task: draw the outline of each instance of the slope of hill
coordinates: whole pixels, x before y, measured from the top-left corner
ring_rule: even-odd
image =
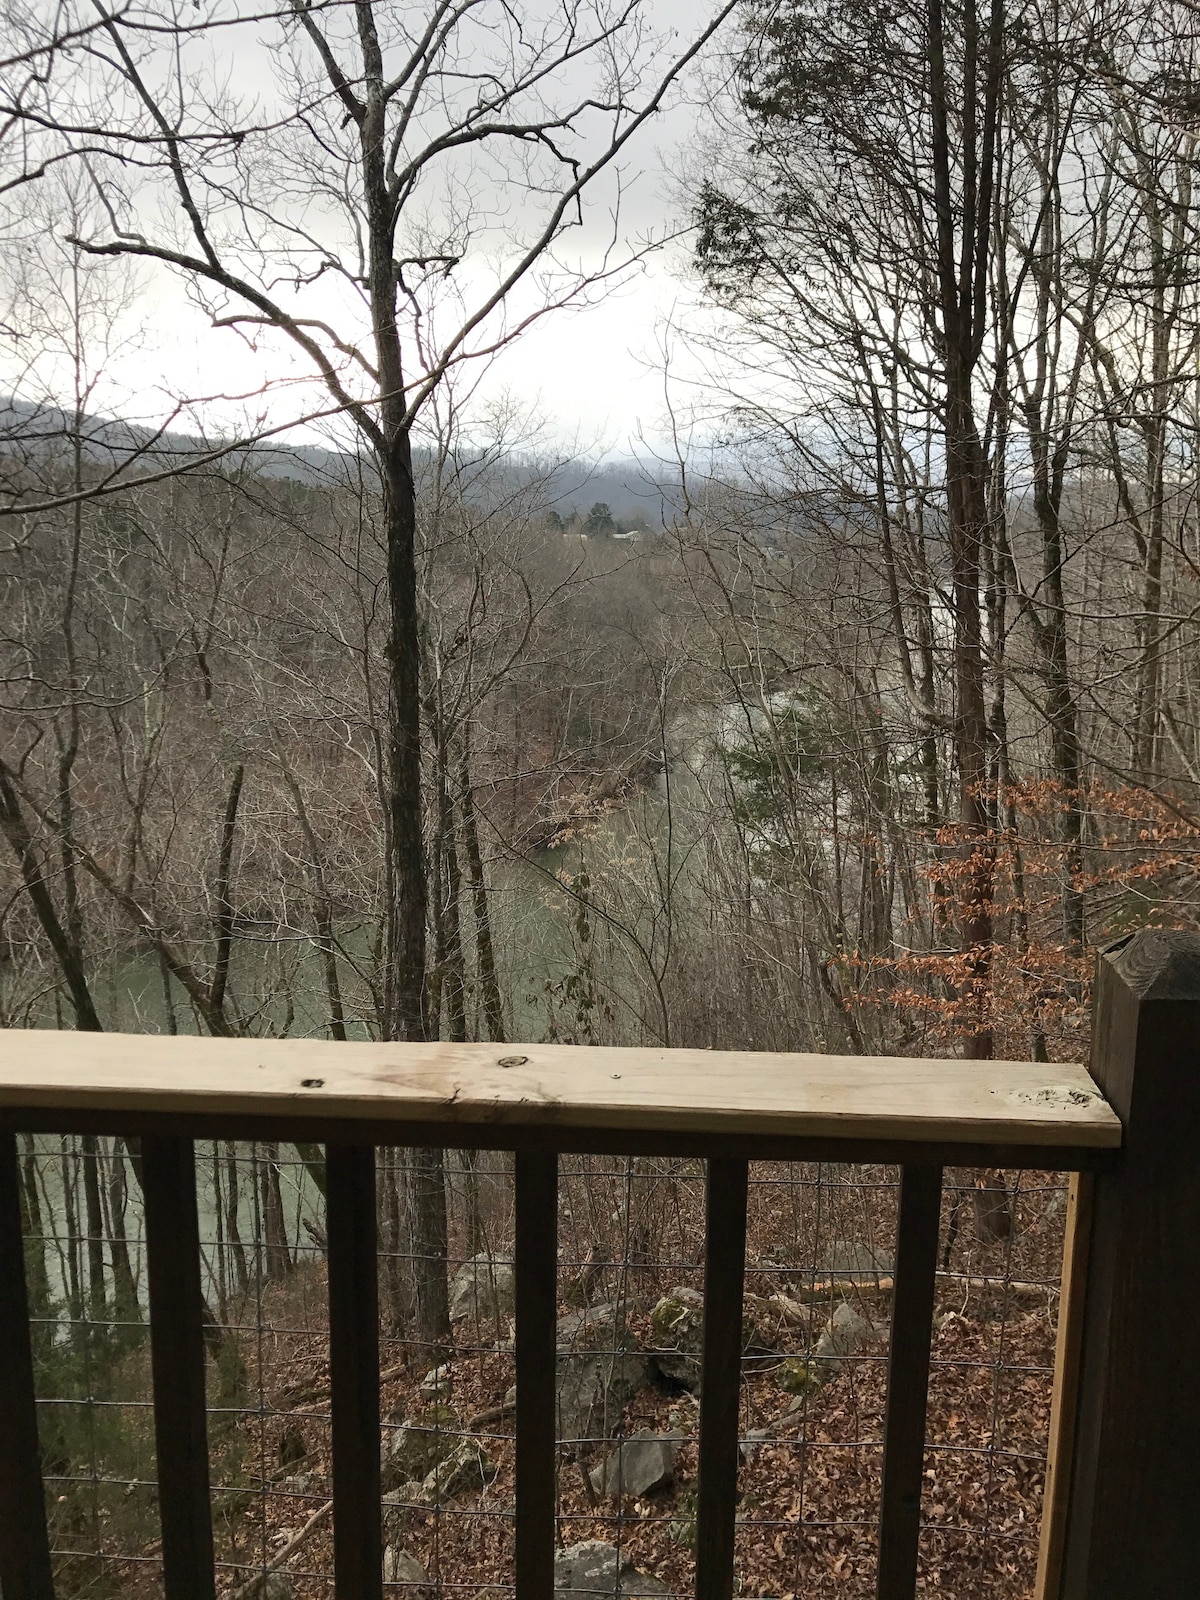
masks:
[[[68,456],[78,435],[85,464],[106,473],[126,471],[131,475],[187,467],[190,462],[203,462],[232,441],[174,430],[161,431],[119,418],[84,414],[79,419],[64,409],[0,396],[0,454],[32,466],[51,464]],[[654,527],[673,520],[671,505],[677,481],[675,473],[652,472],[635,459],[573,460],[547,463],[519,457],[504,464],[504,476],[543,482],[545,500],[566,517],[575,509],[584,514],[594,503],[605,502],[615,518]],[[353,455],[323,446],[270,439],[233,447],[220,461],[228,471],[243,471],[315,485],[355,481],[359,464]],[[496,472],[484,465],[474,477],[478,493],[485,493]],[[428,453],[418,452],[418,465],[430,460]]]

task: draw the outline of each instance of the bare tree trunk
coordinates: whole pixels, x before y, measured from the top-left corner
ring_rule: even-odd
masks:
[[[60,1149],[67,1271],[66,1285],[69,1315],[74,1324],[83,1321],[84,1305],[81,1289],[80,1250],[81,1241],[76,1202],[76,1185],[77,1159],[73,1141],[65,1134],[60,1141]]]
[[[332,903],[326,879],[322,854],[296,774],[281,755],[280,759],[284,777],[290,791],[309,857],[308,870],[312,881],[314,926],[322,960],[330,1018],[329,1026],[331,1039],[342,1041],[346,1039],[345,1016],[337,960],[337,949],[334,937]]]
[[[408,1153],[407,1188],[409,1226],[408,1240],[415,1294],[414,1317],[414,1337],[424,1357],[432,1363],[437,1361],[450,1339],[447,1266],[448,1258],[448,1238],[444,1160],[442,1150],[417,1148]]]
[[[930,0],[928,14],[934,184],[938,224],[937,260],[943,364],[947,502],[954,619],[955,747],[958,761],[960,857],[959,925],[967,979],[959,986],[964,1015],[960,1028],[967,1057],[986,1060],[994,1051],[987,996],[993,937],[992,914],[994,851],[988,816],[988,735],[980,601],[981,553],[987,531],[987,470],[973,409],[972,379],[981,348],[987,308],[987,275],[1003,11],[999,0],[994,0],[985,48],[982,126],[977,82],[981,39],[973,2],[964,15],[964,90],[961,111],[961,206],[957,219],[951,180],[951,144],[941,0]]]
[[[279,1145],[268,1141],[262,1146],[264,1154],[260,1168],[264,1238],[266,1249],[266,1271],[269,1279],[281,1279],[291,1271],[292,1263],[287,1241],[285,1212],[281,1192],[279,1166]]]
[[[443,990],[446,1007],[448,1037],[453,1042],[465,1042],[467,1038],[465,966],[460,923],[461,874],[456,837],[455,818],[445,761],[439,758],[438,789],[439,823],[443,864],[444,899],[442,916],[443,932]]]
[[[119,1320],[141,1320],[125,1225],[128,1193],[125,1168],[125,1145],[121,1137],[112,1140],[108,1185],[108,1198],[110,1249],[114,1290],[114,1308]]]
[[[10,768],[0,756],[0,826],[19,864],[24,886],[64,977],[75,1013],[77,1028],[86,1031],[102,1031],[102,1026],[93,1002],[80,949],[60,919],[51,896]]]
[[[50,1280],[46,1265],[46,1229],[37,1182],[38,1159],[32,1134],[24,1133],[21,1160],[21,1184],[20,1193],[30,1311],[33,1322],[31,1337],[36,1355],[46,1355],[53,1345],[54,1331],[49,1320],[52,1307]]]
[[[225,1169],[227,1182],[227,1195],[225,1217],[225,1229],[239,1294],[243,1295],[248,1291],[250,1282],[247,1260],[241,1237],[239,1223],[239,1192],[238,1169],[235,1145],[231,1141],[226,1143]]]
[[[94,1322],[103,1322],[106,1318],[105,1269],[104,1249],[105,1238],[99,1169],[99,1145],[95,1135],[82,1135],[80,1149],[87,1235],[88,1295],[89,1315]]]
[[[238,811],[245,773],[244,763],[238,763],[234,768],[224,814],[215,889],[215,907],[214,928],[216,948],[209,1003],[214,1014],[223,1014],[231,956],[234,910],[231,898],[232,860]]]
[[[414,1296],[412,1274],[406,1256],[407,1234],[402,1222],[401,1198],[402,1170],[397,1163],[407,1159],[404,1151],[391,1151],[383,1168],[380,1182],[381,1244],[385,1253],[384,1272],[385,1301],[392,1328],[405,1329],[411,1323]]]
[[[489,1040],[502,1044],[506,1037],[491,928],[488,896],[479,841],[470,768],[469,745],[464,736],[460,773],[460,810],[473,909],[476,965],[485,1021]]]

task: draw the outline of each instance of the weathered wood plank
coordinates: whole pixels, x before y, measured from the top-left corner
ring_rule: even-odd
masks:
[[[230,1040],[0,1029],[0,1107],[89,1109],[114,1112],[269,1117],[296,1123],[342,1120],[389,1124],[402,1141],[404,1124],[437,1123],[446,1128],[480,1128],[629,1131],[872,1141],[971,1143],[1029,1149],[1106,1150],[1120,1145],[1120,1125],[1082,1066],[683,1050],[620,1049],[538,1045],[372,1044],[301,1040]]]

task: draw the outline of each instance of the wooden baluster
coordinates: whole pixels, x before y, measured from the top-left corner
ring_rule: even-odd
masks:
[[[142,1141],[142,1177],[145,1206],[146,1253],[151,1325],[151,1349],[165,1600],[215,1600],[206,1416],[201,1265],[193,1144],[179,1137],[148,1137]]]
[[[942,1188],[941,1167],[906,1165],[902,1172],[885,1432],[877,1589],[878,1600],[912,1600],[916,1586],[930,1354]]]
[[[730,1600],[733,1592],[739,1441],[738,1437],[744,1272],[747,1213],[748,1165],[744,1160],[710,1159],[707,1165],[705,1270],[696,1551],[696,1600]]]
[[[4,1422],[0,1441],[0,1587],[6,1600],[54,1600],[40,1461],[21,1216],[19,1160],[15,1133],[0,1129],[0,1417]]]
[[[516,1389],[516,1521],[515,1582],[519,1600],[553,1600],[556,1521],[556,1409],[555,1356],[557,1280],[557,1157],[554,1153],[518,1152],[515,1158]]]
[[[333,1474],[335,1590],[347,1600],[382,1600],[382,1525],[380,1451],[379,1336],[376,1215],[375,1151],[371,1146],[329,1144],[326,1151],[328,1272]]]

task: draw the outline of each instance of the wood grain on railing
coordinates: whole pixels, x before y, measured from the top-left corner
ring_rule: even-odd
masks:
[[[51,1033],[45,1030],[0,1030],[0,1112],[50,1111],[58,1125],[78,1111],[203,1119],[257,1118],[347,1137],[345,1124],[375,1124],[379,1133],[359,1133],[364,1142],[400,1142],[430,1125],[440,1141],[512,1148],[522,1131],[556,1130],[569,1144],[576,1130],[605,1130],[627,1142],[692,1134],[717,1143],[730,1139],[922,1142],[1010,1147],[1016,1165],[1022,1151],[1114,1149],[1120,1142],[1120,1125],[1082,1066],[1029,1063],[537,1045],[394,1044]]]

